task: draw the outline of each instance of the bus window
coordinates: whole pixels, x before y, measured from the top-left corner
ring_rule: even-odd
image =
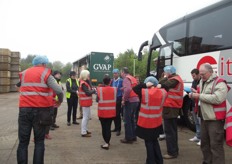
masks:
[[[231,31],[232,27],[232,5],[228,6],[220,9],[211,11],[208,13],[194,18],[189,21],[189,25],[188,46],[188,54],[194,54],[207,52],[225,49],[231,47],[232,45],[232,35]]]
[[[161,29],[160,32],[161,36],[164,38],[167,43],[173,43],[173,45],[174,53],[175,53],[180,56],[182,56],[186,54],[185,50],[186,30],[186,22],[181,22],[183,23],[178,24],[168,27],[168,26]]]
[[[171,43],[160,47],[159,50],[159,56],[157,68],[157,77],[158,79],[161,78],[163,72],[163,68],[168,65],[172,65],[173,54],[172,49],[173,51],[173,44]]]

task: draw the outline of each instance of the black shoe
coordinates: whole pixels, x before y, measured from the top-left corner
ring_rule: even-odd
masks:
[[[133,138],[132,141],[136,142],[137,140],[137,138]]]
[[[59,128],[59,126],[55,124],[51,127],[58,128]]]
[[[172,156],[174,155],[165,154],[164,156],[163,154],[163,159],[172,159],[177,158],[178,155]]]
[[[71,126],[71,123],[69,122],[67,122],[67,126]]]
[[[78,125],[80,124],[77,122],[73,122],[73,124]]]
[[[122,133],[119,131],[118,131],[116,132],[116,136],[118,136]]]
[[[91,134],[83,134],[80,136],[85,137],[91,137]]]
[[[117,130],[115,129],[113,130],[110,131],[112,132],[117,132]]]
[[[163,137],[159,136],[158,140],[161,141],[165,140],[165,136],[161,136]]]
[[[119,140],[122,142],[120,143],[131,144],[134,142],[131,140],[123,139]]]
[[[54,130],[56,129],[52,126],[50,126],[50,130]]]

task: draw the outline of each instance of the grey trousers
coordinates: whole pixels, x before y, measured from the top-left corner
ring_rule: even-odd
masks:
[[[201,125],[201,150],[203,154],[203,162],[209,164],[225,164],[225,157],[223,143],[224,145],[224,121],[213,120],[211,121],[202,120]]]

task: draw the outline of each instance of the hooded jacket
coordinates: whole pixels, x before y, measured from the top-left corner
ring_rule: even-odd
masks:
[[[222,103],[222,102],[226,100],[228,90],[227,85],[226,83],[222,82],[218,83],[215,87],[214,89],[214,93],[212,95],[212,90],[214,82],[214,81],[217,76],[216,74],[212,74],[207,81],[206,80],[204,85],[203,86],[203,81],[201,80],[199,85],[200,89],[200,95],[199,97],[201,110],[202,116],[204,120],[216,120],[215,111],[214,113],[213,105],[218,105]]]

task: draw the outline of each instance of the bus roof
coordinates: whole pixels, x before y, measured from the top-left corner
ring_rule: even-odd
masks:
[[[220,7],[231,5],[232,3],[232,1],[231,1],[224,0],[220,1],[209,6],[205,7],[201,9],[186,15],[185,16],[178,19],[167,24],[160,29],[165,28],[169,26],[172,26],[181,22],[183,22],[198,16],[199,15],[201,15],[217,8],[222,8]]]

